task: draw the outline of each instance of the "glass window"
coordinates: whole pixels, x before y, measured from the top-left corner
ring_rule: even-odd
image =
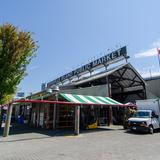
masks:
[[[136,112],[133,114],[133,117],[138,118],[149,118],[150,116],[150,112],[140,111]]]

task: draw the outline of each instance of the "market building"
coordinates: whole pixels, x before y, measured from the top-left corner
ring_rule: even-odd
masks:
[[[69,101],[61,95],[65,94],[75,97],[83,96],[81,100],[87,99],[84,96],[92,96],[93,100],[91,103],[88,99],[84,102],[91,104],[81,110],[81,123],[80,127],[84,129],[87,125],[94,124],[105,124],[109,125],[111,122],[115,124],[123,124],[123,110],[121,107],[117,106],[112,107],[112,116],[115,118],[109,119],[109,107],[103,107],[103,103],[99,106],[99,100],[97,100],[97,96],[100,97],[109,97],[117,103],[122,105],[128,102],[134,102],[135,99],[146,99],[146,92],[145,83],[143,79],[135,69],[129,62],[128,64],[128,58],[126,46],[121,48],[81,67],[48,83],[46,88],[43,83],[42,91],[39,92],[27,97],[27,99],[38,100],[61,101]],[[74,115],[74,107],[60,106],[55,108],[54,104],[46,104],[32,103],[32,104],[21,106],[20,109],[17,107],[14,112],[16,117],[19,115],[24,114],[28,122],[32,125],[37,127],[48,128],[73,128],[74,124],[74,118],[71,113]],[[97,104],[98,108],[92,105],[93,102]],[[78,100],[74,101],[70,101],[76,103]],[[108,105],[113,105],[112,103],[108,103]],[[83,101],[78,102],[83,104]]]
[[[21,101],[17,101],[18,103],[14,105],[13,109],[13,113],[15,117],[22,115],[24,116],[25,120],[24,122],[36,127],[40,127],[48,129],[67,128],[94,128],[101,125],[119,124],[123,124],[124,118],[125,109],[129,107],[131,108],[134,107],[135,100],[140,99],[147,99],[146,83],[139,73],[136,70],[128,61],[129,57],[127,54],[127,50],[126,45],[108,54],[62,76],[48,83],[47,83],[46,87],[43,83],[42,91],[31,95],[27,97]]]

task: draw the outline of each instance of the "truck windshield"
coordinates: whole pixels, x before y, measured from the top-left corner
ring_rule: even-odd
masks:
[[[150,113],[149,112],[139,111],[140,112],[135,112],[133,115],[133,117],[138,118],[149,118],[150,117]]]

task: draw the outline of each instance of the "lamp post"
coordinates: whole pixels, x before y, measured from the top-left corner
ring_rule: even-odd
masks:
[[[53,117],[53,127],[54,131],[56,128],[56,114],[57,106],[58,105],[54,104]],[[52,93],[55,94],[55,100],[58,101],[58,99],[59,87],[57,86],[53,86],[52,89]]]

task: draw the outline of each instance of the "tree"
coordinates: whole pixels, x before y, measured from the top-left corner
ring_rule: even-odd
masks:
[[[8,24],[1,25],[0,28],[0,104],[2,104],[10,102],[14,95],[16,91],[18,85],[21,81],[26,75],[26,69],[27,65],[31,62],[32,58],[35,57],[35,52],[37,49],[37,44],[32,37],[32,36],[31,32],[27,32],[23,31],[16,27],[11,24],[6,23]]]

